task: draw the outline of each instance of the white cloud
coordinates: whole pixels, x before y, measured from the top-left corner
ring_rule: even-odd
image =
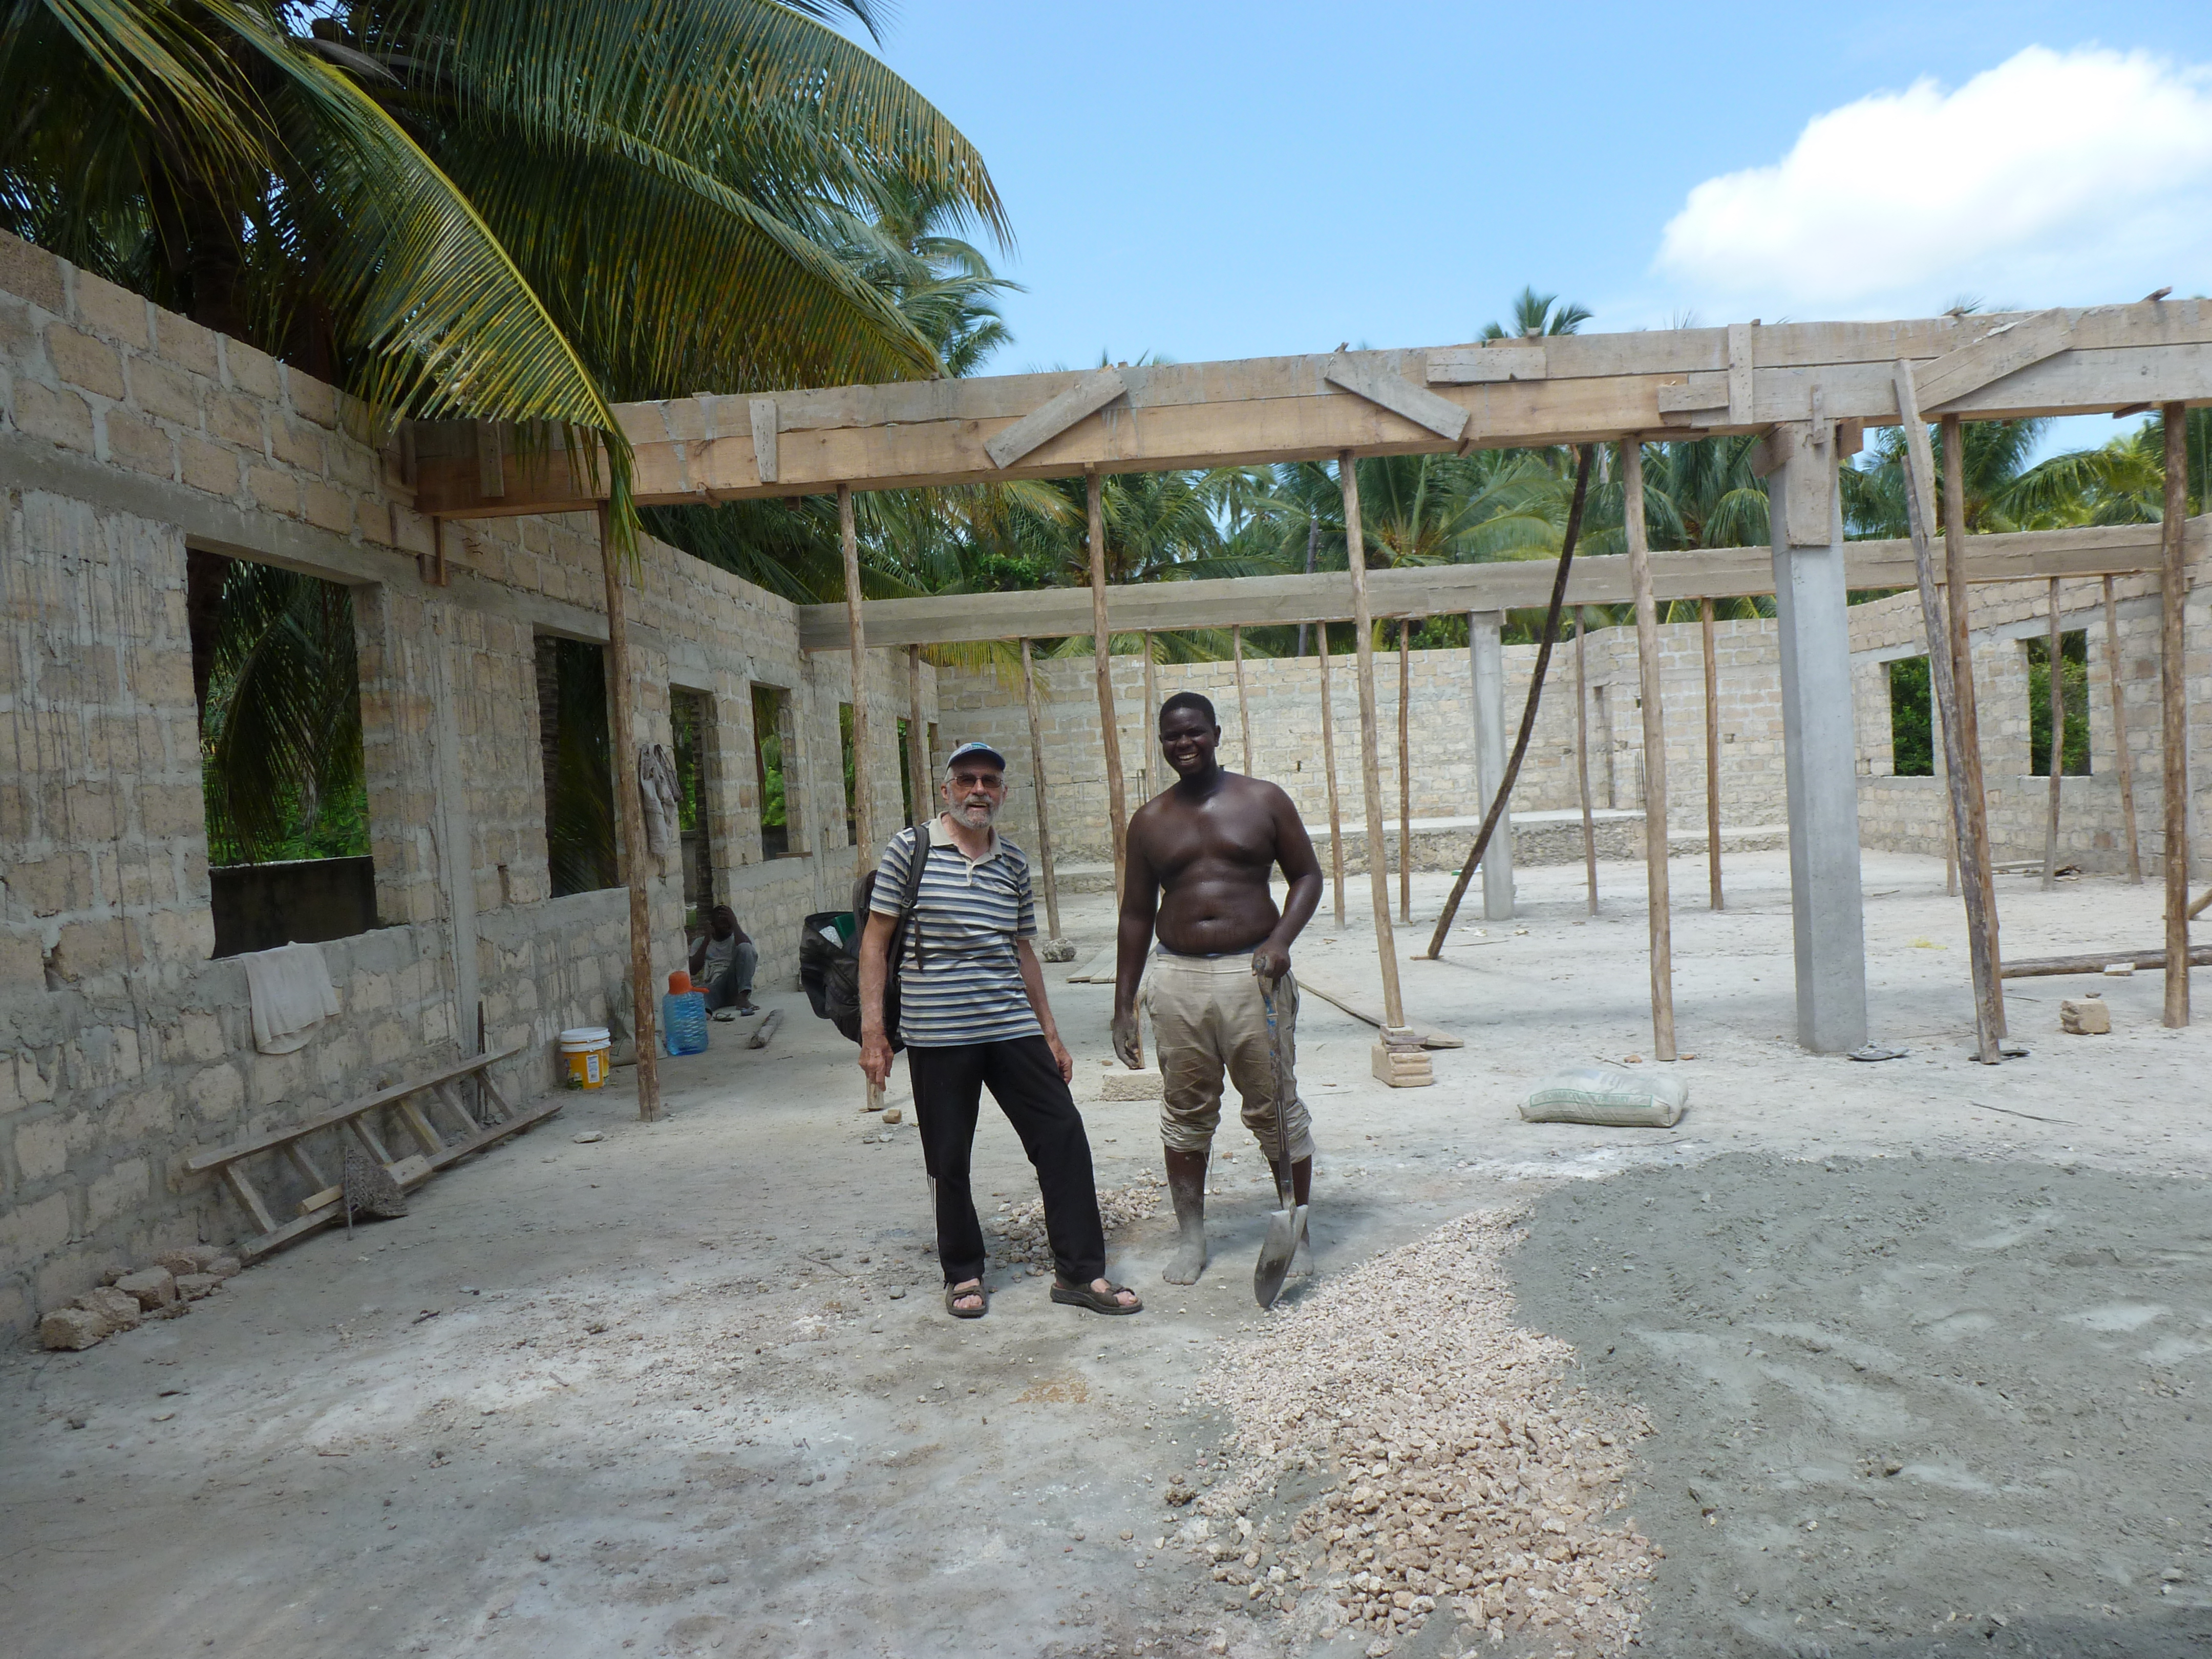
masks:
[[[1655,265],[1709,314],[1924,315],[1964,294],[2024,306],[2128,301],[2169,282],[2188,294],[2212,287],[2212,74],[2142,53],[2088,48],[2063,53],[2032,46],[1948,93],[1926,78],[1901,93],[1876,94],[1813,118],[1779,163],[1719,176],[1697,185],[1665,230]]]

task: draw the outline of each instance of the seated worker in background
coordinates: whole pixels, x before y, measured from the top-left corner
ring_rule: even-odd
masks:
[[[690,968],[696,988],[705,992],[708,1009],[720,1019],[759,1012],[750,998],[757,957],[757,948],[738,926],[733,912],[726,905],[717,905],[708,912],[708,931],[693,943]],[[734,1004],[734,1013],[726,1012]]]

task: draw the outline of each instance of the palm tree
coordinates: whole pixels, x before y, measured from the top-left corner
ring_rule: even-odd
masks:
[[[1538,295],[1530,284],[1516,296],[1513,305],[1514,326],[1510,331],[1494,320],[1486,325],[1480,337],[1488,340],[1572,334],[1579,331],[1581,325],[1591,319],[1595,313],[1586,307],[1571,302],[1561,304],[1555,295]]]

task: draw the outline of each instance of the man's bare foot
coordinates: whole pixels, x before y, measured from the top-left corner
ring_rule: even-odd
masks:
[[[1208,1261],[1204,1225],[1204,1206],[1207,1153],[1168,1150],[1164,1153],[1167,1176],[1179,1233],[1176,1250],[1162,1278],[1172,1285],[1187,1285],[1198,1281]]]

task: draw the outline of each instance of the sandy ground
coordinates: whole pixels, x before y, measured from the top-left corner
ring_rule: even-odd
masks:
[[[824,1655],[1373,1652],[1370,1634],[1316,1635],[1225,1594],[1164,1490],[1222,1455],[1235,1426],[1196,1382],[1209,1362],[1267,1352],[1249,1283],[1271,1190],[1241,1129],[1220,1141],[1213,1270],[1188,1291],[1158,1280],[1170,1230],[1164,1210],[1117,1234],[1112,1268],[1147,1296],[1143,1316],[1109,1321],[1048,1305],[1042,1278],[997,1273],[991,1316],[956,1325],[940,1310],[914,1131],[862,1115],[851,1049],[789,993],[784,1032],[757,1054],[718,1025],[710,1053],[667,1065],[670,1121],[641,1127],[619,1093],[579,1097],[551,1122],[422,1189],[407,1218],[315,1237],[194,1309],[80,1354],[0,1358],[0,1581],[11,1654],[51,1656],[719,1653]],[[1640,878],[1607,865],[1604,913],[1585,916],[1577,869],[1527,872],[1517,923],[1462,925],[1445,963],[1406,963],[1411,1012],[1468,1038],[1436,1058],[1437,1087],[1392,1093],[1367,1078],[1368,1029],[1308,998],[1300,1047],[1318,1135],[1316,1287],[1473,1209],[1522,1212],[1529,1238],[1507,1261],[1526,1326],[1573,1346],[1576,1384],[1650,1420],[1624,1485],[1634,1520],[1662,1551],[1639,1641],[1661,1653],[2200,1653],[2211,1632],[2202,1393],[2212,1335],[2203,1081],[2212,1030],[2161,1030],[2159,979],[2021,983],[2012,1024],[2034,1052],[1993,1071],[1968,1060],[1963,930],[1932,860],[1867,855],[1869,962],[1876,1034],[1912,1051],[1881,1066],[1804,1056],[1794,1047],[1785,857],[1750,853],[1730,861],[1730,911],[1706,912],[1701,860],[1675,864],[1678,1006],[1691,1114],[1665,1133],[1521,1125],[1515,1102],[1552,1065],[1649,1052]],[[2155,945],[2157,890],[2002,879],[2007,950],[2017,955]],[[1158,1164],[1150,1106],[1087,1103],[1102,1188],[1131,1188]],[[1052,981],[1084,1098],[1096,1095],[1111,989]],[[1301,958],[1338,981],[1373,983],[1364,880],[1340,932],[1324,912]],[[979,1192],[1018,1204],[1035,1192],[1010,1130],[989,1118],[978,1142]],[[2104,990],[2115,1035],[2060,1037],[2059,996]],[[1437,1616],[1395,1651],[1455,1655],[1473,1634]],[[1067,931],[1087,948],[1108,938],[1104,898],[1070,902]],[[1339,1480],[1326,1468],[1274,1491],[1280,1522]],[[1433,919],[1445,879],[1419,878],[1415,916]]]

